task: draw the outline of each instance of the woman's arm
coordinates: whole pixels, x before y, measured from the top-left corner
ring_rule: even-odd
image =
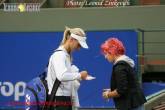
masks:
[[[68,69],[67,65],[66,64],[67,58],[65,54],[66,53],[61,52],[57,52],[59,53],[55,55],[52,59],[52,65],[55,71],[56,75],[57,78],[61,81],[69,81],[79,79],[81,79],[81,75],[77,72],[73,72],[71,73]]]
[[[129,71],[128,70],[126,66],[122,64],[123,65],[117,65],[114,69],[115,78],[116,84],[116,89],[115,90],[120,96],[126,94],[128,91],[128,79],[127,75]]]

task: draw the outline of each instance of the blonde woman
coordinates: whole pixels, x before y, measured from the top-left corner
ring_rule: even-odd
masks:
[[[79,105],[79,102],[76,102],[72,104],[72,96],[74,96],[74,100],[76,96],[77,98],[77,93],[76,91],[78,88],[80,84],[79,84],[78,80],[84,80],[88,76],[88,72],[86,70],[79,72],[78,68],[76,66],[72,66],[72,55],[71,57],[72,52],[73,52],[80,49],[81,47],[87,49],[88,47],[86,40],[87,39],[85,33],[83,29],[79,28],[70,28],[66,27],[61,44],[56,50],[61,50],[59,51],[55,51],[51,56],[49,61],[47,78],[46,79],[48,83],[49,94],[50,94],[55,80],[57,78],[61,83],[55,95],[56,100],[56,104],[59,104],[53,109],[58,110],[72,110],[72,106],[79,106],[74,104],[78,103]]]

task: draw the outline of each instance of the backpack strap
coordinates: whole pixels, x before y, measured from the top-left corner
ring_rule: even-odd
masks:
[[[54,103],[51,103],[55,101],[55,95],[59,86],[61,83],[56,77],[54,84],[53,83],[53,87],[50,95],[50,98],[48,100],[48,105],[44,106],[42,110],[52,110],[53,105],[52,104]],[[61,50],[55,50],[55,52],[59,51],[63,51]],[[47,66],[48,68],[48,64],[49,64],[48,62]],[[47,73],[47,72],[46,71],[46,73]],[[49,106],[49,104],[50,104],[50,105]]]
[[[49,101],[51,105],[49,106],[48,105],[48,110],[52,110],[53,106],[52,104],[53,104],[55,103],[51,103],[55,101],[55,95],[59,86],[61,83],[56,77],[56,80],[55,81],[51,92]]]
[[[56,79],[53,85],[53,86],[50,97],[49,101],[52,102],[50,101],[54,101],[55,97],[55,95],[59,86],[61,83],[56,77]],[[63,51],[61,50],[55,50],[55,52],[59,51]],[[48,68],[48,65],[47,66]]]
[[[49,102],[44,105],[42,110],[53,110],[53,105],[51,105],[55,103],[51,103],[55,101],[55,95],[59,86],[61,83],[57,78],[56,78],[55,82],[54,82],[52,90],[50,95],[47,101]]]

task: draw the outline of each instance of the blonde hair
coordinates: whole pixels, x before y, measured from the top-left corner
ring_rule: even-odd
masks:
[[[66,42],[69,38],[71,34],[72,33],[80,36],[85,37],[86,35],[83,29],[79,28],[70,28],[66,26],[65,29],[63,36],[63,38],[61,44],[62,45],[66,43]],[[72,63],[73,59],[71,53],[69,53],[70,55],[70,60]]]
[[[84,37],[86,36],[86,35],[83,29],[79,28],[70,28],[66,26],[65,29],[63,36],[63,38],[61,44],[61,45],[65,44],[65,43],[69,37],[71,33]]]

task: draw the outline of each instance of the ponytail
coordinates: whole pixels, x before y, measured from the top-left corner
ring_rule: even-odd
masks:
[[[85,37],[86,36],[84,30],[80,28],[70,28],[66,26],[65,29],[63,36],[63,38],[61,42],[61,45],[64,45],[69,38],[71,34],[71,33],[82,36],[83,37]],[[70,55],[70,59],[72,63],[73,59],[71,53],[69,53]]]
[[[66,26],[65,29],[63,36],[63,38],[61,44],[61,45],[65,44],[66,40],[67,40],[69,35],[71,34],[70,31],[71,29],[70,28]]]

